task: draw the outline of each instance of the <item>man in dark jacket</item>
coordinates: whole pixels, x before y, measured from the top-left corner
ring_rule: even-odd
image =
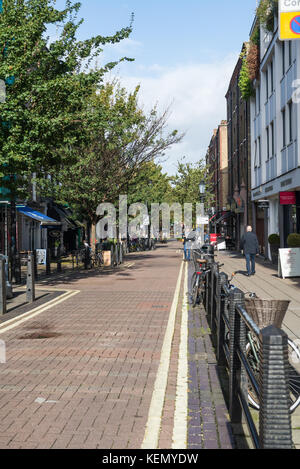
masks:
[[[259,252],[259,245],[258,240],[256,234],[252,232],[252,227],[248,225],[246,232],[243,236],[241,242],[241,248],[243,249],[246,260],[247,276],[254,275],[255,273],[255,258],[256,256]]]

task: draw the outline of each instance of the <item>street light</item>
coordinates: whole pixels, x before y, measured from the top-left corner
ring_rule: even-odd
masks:
[[[203,199],[206,189],[206,185],[205,181],[201,181],[199,185],[199,190],[201,198],[202,199]]]

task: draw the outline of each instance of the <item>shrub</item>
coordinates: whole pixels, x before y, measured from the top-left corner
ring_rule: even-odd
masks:
[[[264,26],[266,30],[270,32],[274,32],[274,17],[277,16],[278,6],[278,0],[261,0],[258,7],[256,12],[257,16],[259,19],[260,23]]]
[[[278,234],[271,234],[268,238],[269,244],[272,245],[280,245],[280,238]]]
[[[247,58],[245,55],[242,59],[243,61],[240,73],[239,82],[239,87],[241,92],[242,98],[247,101],[250,97],[254,96],[254,90],[252,84]]]
[[[300,247],[300,234],[296,233],[292,233],[288,236],[287,241],[288,247]]]

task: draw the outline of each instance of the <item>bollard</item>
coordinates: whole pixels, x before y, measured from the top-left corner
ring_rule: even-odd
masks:
[[[4,259],[0,259],[0,315],[4,315],[6,312],[6,278],[5,265],[5,261]]]
[[[15,280],[16,284],[21,284],[21,260],[20,255],[18,252],[15,257]]]
[[[123,244],[119,244],[119,261],[121,265],[123,262]]]
[[[36,250],[33,251],[34,261],[34,275],[35,277],[33,278],[37,279],[38,278],[38,274],[37,259],[37,255]]]
[[[57,260],[57,271],[58,273],[62,272],[61,259],[61,258],[60,256]]]
[[[272,325],[262,330],[260,336],[260,377],[259,381],[260,395],[260,411],[259,415],[260,439],[260,447],[264,449],[291,449],[293,446],[291,424],[291,417],[289,409],[290,404],[289,400],[288,373],[289,364],[288,359],[288,338],[286,333]]]
[[[115,260],[117,266],[119,263],[119,244],[116,244],[115,249]]]
[[[46,262],[46,275],[51,275],[51,259],[50,257],[51,253],[50,249],[47,249]]]
[[[26,296],[27,302],[32,303],[35,301],[35,286],[34,265],[34,258],[33,254],[28,255],[27,274],[27,283]]]
[[[111,266],[115,267],[114,266],[115,264],[114,251],[114,247],[112,244],[111,249]]]
[[[228,276],[224,273],[220,273],[220,302],[217,320],[217,336],[216,355],[219,366],[226,366],[226,360],[225,353],[223,348],[225,340],[225,323],[223,317],[225,313],[225,295],[223,292],[223,286],[228,283]]]

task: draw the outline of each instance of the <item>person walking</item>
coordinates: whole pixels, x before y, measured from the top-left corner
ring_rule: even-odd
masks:
[[[256,256],[259,252],[259,245],[257,237],[255,233],[253,233],[251,226],[247,226],[246,232],[243,236],[241,240],[241,249],[243,250],[246,260],[247,276],[255,275],[255,260]]]
[[[184,260],[186,261],[190,261],[191,257],[191,243],[190,239],[187,238],[185,234],[183,238],[184,252]]]

